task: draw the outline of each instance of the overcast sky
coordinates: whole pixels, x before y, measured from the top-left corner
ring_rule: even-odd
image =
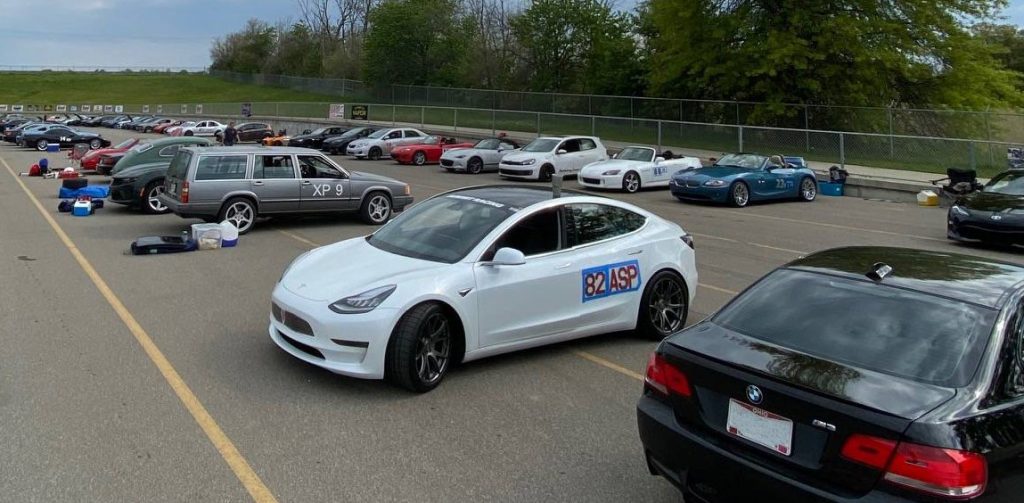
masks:
[[[295,20],[299,17],[293,0],[0,0],[0,68],[22,65],[52,67],[84,66],[143,67],[206,67],[209,63],[209,49],[214,38],[240,29],[249,18],[259,18],[273,23],[280,20]],[[1010,6],[1005,12],[1008,22],[1024,26],[1024,0],[1010,0]],[[636,0],[619,0],[619,6],[632,6]]]

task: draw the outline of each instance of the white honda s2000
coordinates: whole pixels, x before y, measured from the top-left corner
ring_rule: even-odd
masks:
[[[295,357],[340,374],[364,378],[385,378],[412,391],[425,392],[437,386],[454,363],[601,333],[635,329],[647,338],[660,339],[682,328],[697,285],[692,239],[681,227],[635,206],[606,198],[565,193],[557,199],[546,189],[514,186],[486,186],[445,192],[414,206],[372,234],[317,248],[294,259],[273,291],[269,334],[277,345]]]

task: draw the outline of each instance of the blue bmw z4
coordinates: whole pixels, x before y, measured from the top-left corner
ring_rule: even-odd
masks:
[[[768,156],[746,153],[726,154],[710,166],[674,174],[669,186],[672,195],[682,201],[706,201],[728,203],[742,208],[752,201],[779,199],[797,199],[811,202],[817,197],[818,187],[815,174],[811,169],[786,162],[777,162],[782,156]]]

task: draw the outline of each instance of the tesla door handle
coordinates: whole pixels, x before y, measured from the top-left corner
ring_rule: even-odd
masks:
[[[643,251],[642,249],[638,249],[640,250],[636,250],[628,252],[628,255],[638,255],[644,252]]]
[[[311,182],[309,181],[304,181],[303,180],[302,185],[311,185]]]
[[[263,186],[265,182],[261,181],[253,181],[252,184],[254,186]]]
[[[570,262],[569,262],[555,266],[556,269],[564,269],[569,267],[573,264]]]

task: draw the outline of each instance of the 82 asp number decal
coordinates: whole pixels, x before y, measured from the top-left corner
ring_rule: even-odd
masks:
[[[619,294],[638,290],[642,283],[640,273],[638,260],[628,261],[585,269],[581,272],[582,280],[582,301],[585,302]]]

